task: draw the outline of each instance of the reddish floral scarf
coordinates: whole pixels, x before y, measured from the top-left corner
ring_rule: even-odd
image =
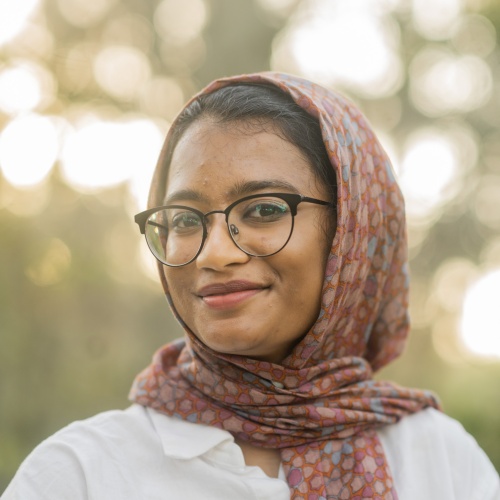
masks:
[[[338,180],[338,215],[337,228],[325,272],[321,311],[314,326],[281,365],[215,352],[203,344],[187,329],[172,304],[163,272],[160,276],[172,309],[187,332],[186,338],[165,346],[155,354],[152,364],[136,378],[131,393],[132,401],[175,417],[224,429],[241,439],[262,447],[279,448],[292,497],[312,500],[327,499],[397,499],[393,481],[376,428],[399,421],[404,416],[438,404],[430,393],[399,387],[392,383],[374,381],[371,374],[401,353],[408,333],[408,273],[404,203],[388,158],[365,119],[355,106],[337,93],[296,77],[275,73],[261,73],[217,80],[201,91],[201,95],[235,82],[265,83],[278,86],[320,122],[325,145]],[[154,176],[149,206],[160,205],[167,185],[163,151]]]

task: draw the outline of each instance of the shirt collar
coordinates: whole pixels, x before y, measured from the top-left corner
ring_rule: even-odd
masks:
[[[151,408],[146,408],[148,414],[157,433],[160,438],[165,455],[173,458],[182,459],[191,459],[205,454],[216,447],[224,443],[230,443],[234,442],[234,438],[229,432],[214,427],[196,423],[196,424],[177,418],[163,414]]]

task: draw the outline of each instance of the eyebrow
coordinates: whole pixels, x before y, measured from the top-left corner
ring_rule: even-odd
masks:
[[[284,190],[288,192],[298,193],[297,188],[292,184],[286,181],[277,179],[273,179],[269,180],[251,181],[237,183],[228,193],[231,198],[235,198],[241,196],[249,195],[262,190]],[[164,201],[165,205],[169,205],[179,201],[191,201],[208,203],[208,198],[202,193],[195,190],[187,189],[183,189],[172,193],[167,196]]]
[[[165,197],[164,202],[165,205],[170,205],[175,203],[179,201],[189,201],[204,202],[208,202],[207,197],[201,193],[197,191],[188,189],[184,189],[182,190],[176,191],[172,193]]]
[[[277,179],[271,179],[269,180],[253,181],[249,181],[240,183],[236,183],[229,193],[231,197],[242,196],[249,194],[252,194],[257,191],[269,189],[276,190],[276,189],[281,190],[291,191],[298,194],[297,188],[292,184],[286,181]]]

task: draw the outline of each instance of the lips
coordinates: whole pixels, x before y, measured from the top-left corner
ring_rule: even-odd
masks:
[[[197,293],[198,296],[203,297],[218,295],[228,294],[251,290],[257,290],[265,288],[264,286],[254,283],[246,281],[241,280],[237,280],[225,283],[217,283],[206,286],[200,289]]]
[[[237,280],[225,283],[214,283],[201,288],[196,294],[200,297],[205,304],[211,308],[218,309],[226,309],[234,307],[246,300],[263,291],[268,289],[268,287],[247,281],[240,280]]]

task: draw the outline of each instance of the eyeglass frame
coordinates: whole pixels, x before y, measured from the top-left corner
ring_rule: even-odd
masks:
[[[325,201],[295,193],[258,193],[241,198],[232,203],[223,210],[214,210],[204,213],[194,208],[183,205],[167,205],[151,208],[139,213],[134,216],[134,221],[138,224],[140,231],[145,237],[148,247],[155,258],[161,263],[170,267],[182,267],[195,261],[200,254],[208,237],[207,222],[208,215],[219,213],[224,214],[227,228],[231,239],[235,246],[247,255],[253,257],[268,257],[276,254],[282,250],[288,243],[293,233],[295,216],[297,215],[297,208],[300,203],[311,203],[324,206],[328,206],[336,210],[335,203]],[[272,253],[264,255],[255,255],[241,248],[234,239],[228,220],[229,215],[232,209],[242,202],[262,197],[273,197],[281,199],[286,202],[290,209],[292,220],[290,233],[284,244],[276,251]],[[146,225],[148,220],[151,215],[159,211],[172,208],[179,209],[186,209],[198,215],[201,221],[203,229],[203,233],[199,249],[193,258],[186,263],[174,265],[163,261],[153,252],[146,236]]]

